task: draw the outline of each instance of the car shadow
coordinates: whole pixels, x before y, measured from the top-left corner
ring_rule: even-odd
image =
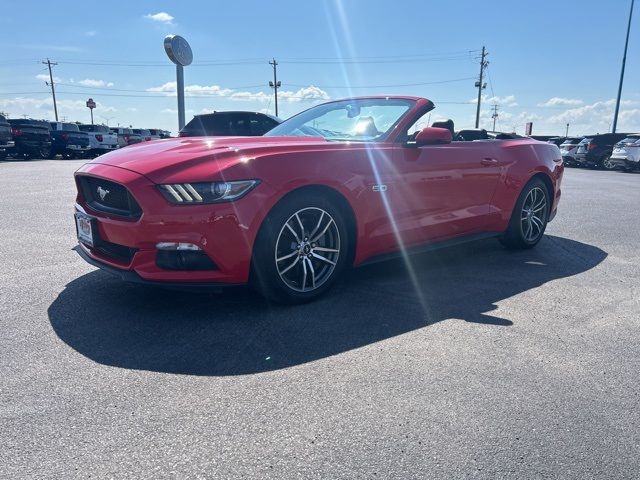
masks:
[[[459,319],[473,323],[501,327],[512,325],[512,320],[491,314],[498,302],[551,281],[585,272],[604,260],[608,254],[596,247],[561,237],[546,236],[535,250],[507,252],[494,239],[409,257],[411,269],[402,259],[349,270],[326,296],[309,304],[288,307],[272,305],[248,288],[227,289],[223,294],[194,293],[126,284],[101,271],[95,271],[71,281],[48,308],[49,319],[57,335],[72,348],[98,363],[124,368],[183,374],[220,376],[250,374],[285,368],[328,357],[428,326],[445,319]]]

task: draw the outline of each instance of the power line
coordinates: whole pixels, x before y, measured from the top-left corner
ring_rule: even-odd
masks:
[[[375,85],[363,85],[359,86],[349,85],[312,85],[319,88],[336,89],[355,89],[378,88],[384,88],[407,87],[441,84],[465,81],[476,78],[474,77],[465,77],[463,78],[428,82],[397,84]],[[307,87],[311,85],[299,84],[294,84],[286,83],[285,86],[300,87]]]

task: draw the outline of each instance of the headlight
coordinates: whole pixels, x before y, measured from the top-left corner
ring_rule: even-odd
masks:
[[[239,199],[245,195],[260,182],[257,180],[245,180],[241,181],[221,182],[188,183],[172,184],[159,185],[160,191],[166,199],[172,203],[179,204],[201,204],[210,203],[227,202]]]

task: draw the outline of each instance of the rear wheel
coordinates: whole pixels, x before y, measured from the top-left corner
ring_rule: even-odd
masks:
[[[264,222],[256,239],[252,263],[251,283],[268,299],[281,303],[303,303],[317,298],[330,288],[346,264],[349,241],[345,221],[340,211],[324,197],[313,193],[304,193],[286,199],[275,207]]]
[[[508,229],[500,240],[505,247],[513,249],[524,249],[533,248],[541,240],[547,225],[550,206],[549,194],[546,186],[542,180],[538,178],[533,178],[525,187],[522,191],[517,201],[512,214]]]
[[[611,161],[610,155],[604,155],[601,160],[601,165],[603,169],[608,170],[614,170],[616,166]]]

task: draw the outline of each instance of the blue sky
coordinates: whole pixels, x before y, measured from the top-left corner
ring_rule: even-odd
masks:
[[[268,60],[274,57],[279,61],[280,116],[284,118],[325,99],[368,94],[408,94],[429,97],[436,105],[432,120],[451,117],[458,127],[473,127],[475,112],[475,78],[478,74],[478,51],[484,44],[489,52],[489,74],[481,122],[483,127],[491,128],[491,103],[500,104],[497,129],[523,132],[526,121],[533,121],[535,134],[562,134],[568,121],[574,135],[609,130],[619,77],[629,5],[629,0],[595,1],[482,2],[461,0],[455,2],[346,0],[338,1],[205,1],[68,2],[5,1],[0,20],[0,44],[4,45],[0,63],[0,110],[14,116],[27,115],[37,118],[53,118],[52,102],[44,81],[47,69],[39,62],[47,57],[59,63],[54,69],[60,115],[70,120],[89,121],[89,111],[83,104],[89,96],[99,102],[94,117],[100,122],[177,130],[176,100],[173,92],[176,71],[165,55],[162,44],[165,34],[176,33],[188,38],[194,53],[194,64],[185,69],[187,120],[194,114],[215,110],[273,111],[272,90],[266,85],[273,75]],[[619,131],[640,131],[640,5],[636,5],[629,45]]]

